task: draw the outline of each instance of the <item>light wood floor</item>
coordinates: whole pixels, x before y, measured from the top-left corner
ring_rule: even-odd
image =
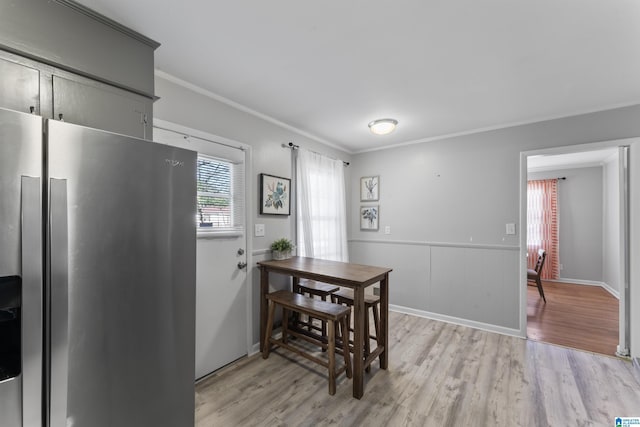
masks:
[[[618,300],[602,288],[598,286],[590,286],[543,281],[543,287],[547,303],[542,300],[535,286],[528,286],[527,313],[527,335],[531,339],[609,355],[615,354],[619,340],[618,332],[619,324]]]
[[[352,383],[341,376],[334,396],[328,396],[326,373],[314,364],[283,350],[276,350],[267,360],[254,356],[228,367],[196,386],[196,418],[198,427],[221,426],[478,426],[611,426],[615,416],[637,416],[640,405],[640,384],[633,375],[631,362],[618,359],[392,312],[390,316],[390,362],[388,371],[380,370],[375,362],[371,374],[365,374],[365,394],[361,400],[352,399]]]

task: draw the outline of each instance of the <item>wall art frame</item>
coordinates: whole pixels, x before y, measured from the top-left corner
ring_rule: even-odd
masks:
[[[260,215],[280,215],[289,216],[291,211],[290,200],[291,202],[291,179],[268,174],[260,173]]]
[[[377,231],[379,228],[379,205],[372,205],[368,206],[360,206],[360,230],[367,231]]]
[[[379,201],[379,176],[368,176],[360,178],[360,201],[364,202]]]

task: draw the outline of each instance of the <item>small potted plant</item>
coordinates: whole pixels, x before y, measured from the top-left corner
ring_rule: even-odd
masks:
[[[290,240],[285,238],[282,238],[275,241],[271,244],[271,248],[274,260],[282,260],[290,258],[294,246]]]

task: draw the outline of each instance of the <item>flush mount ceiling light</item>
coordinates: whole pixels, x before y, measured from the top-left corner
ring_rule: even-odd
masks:
[[[387,118],[385,119],[380,119],[372,121],[368,125],[372,133],[379,135],[384,135],[393,132],[398,123],[398,121],[394,119]]]

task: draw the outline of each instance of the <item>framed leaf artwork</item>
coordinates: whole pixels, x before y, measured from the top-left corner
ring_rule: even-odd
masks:
[[[260,214],[279,215],[290,215],[291,183],[291,179],[265,174],[260,174]]]

